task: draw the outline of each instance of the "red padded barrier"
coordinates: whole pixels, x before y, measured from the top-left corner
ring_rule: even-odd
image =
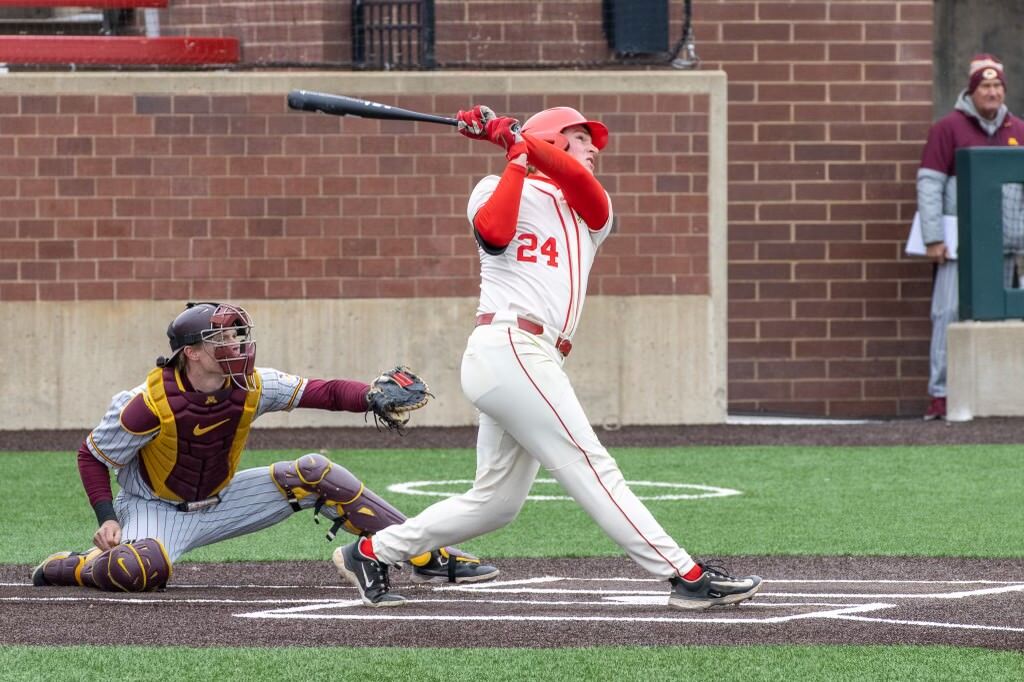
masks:
[[[0,63],[17,64],[174,65],[223,64],[237,63],[239,59],[239,44],[236,38],[159,37],[155,38],[128,36],[66,36],[0,35]]]

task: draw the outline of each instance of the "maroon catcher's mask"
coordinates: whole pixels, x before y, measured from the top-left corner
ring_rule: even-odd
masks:
[[[255,365],[255,341],[253,335],[253,324],[250,316],[243,308],[228,304],[220,304],[211,317],[209,330],[204,333],[203,340],[213,347],[214,355],[226,377],[230,378],[235,385],[246,390],[254,390],[256,386],[253,374]]]
[[[167,332],[172,352],[170,358],[159,358],[157,364],[164,367],[186,346],[201,342],[211,347],[214,358],[222,368],[225,378],[229,378],[237,387],[247,390],[254,390],[256,386],[254,375],[255,361],[255,341],[253,335],[253,324],[250,315],[241,307],[229,304],[204,302],[187,304],[186,309],[169,326]]]

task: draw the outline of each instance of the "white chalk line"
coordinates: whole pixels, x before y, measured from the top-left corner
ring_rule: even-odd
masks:
[[[355,613],[314,614],[297,612],[293,609],[234,614],[239,617],[266,619],[302,619],[416,621],[531,622],[613,622],[636,623],[668,623],[691,622],[727,624],[771,624],[782,623],[807,617],[801,614],[763,618],[705,616],[705,612],[681,612],[676,616],[625,616],[527,615],[519,616],[508,614],[483,616],[434,614],[415,614],[377,613],[373,614]],[[847,607],[824,613],[848,614],[875,610],[893,606],[889,604],[868,604]],[[822,617],[820,612],[811,617]]]
[[[236,614],[237,617],[279,619],[299,618],[304,619],[403,621],[439,620],[448,621],[509,622],[589,622],[668,623],[685,621],[722,624],[779,624],[808,619],[846,619],[867,617],[854,615],[895,608],[897,604],[875,601],[879,599],[961,599],[1002,593],[1024,591],[1024,583],[1000,583],[996,587],[922,594],[904,594],[882,595],[867,593],[759,593],[760,598],[788,597],[826,599],[870,599],[870,603],[850,605],[815,602],[772,606],[805,607],[823,607],[828,610],[763,617],[730,616],[722,617],[707,615],[709,611],[680,613],[672,616],[552,615],[521,615],[505,614],[481,616],[439,614],[363,613],[322,613],[331,606],[314,605]],[[480,594],[561,595],[581,594],[602,596],[601,601],[530,601],[485,599],[482,603],[497,604],[527,605],[533,608],[567,605],[573,606],[594,605],[609,606],[608,602],[634,606],[665,605],[666,591],[571,589],[527,586],[575,579],[545,576],[518,581],[507,581],[469,586],[454,585],[434,588],[439,592],[473,592]],[[944,628],[1001,631],[1017,631],[1013,627],[972,624],[943,623]],[[916,584],[991,584],[986,581],[912,581]],[[741,608],[746,612],[753,606],[763,611],[764,602],[745,602]],[[420,603],[457,603],[461,600],[434,598]],[[907,621],[907,625],[927,626],[928,621]],[[710,613],[721,613],[723,609],[715,609]],[[828,583],[817,579],[816,584]],[[876,619],[880,622],[890,622],[885,619]]]
[[[797,584],[887,584],[898,585],[902,584],[943,585],[1024,585],[1021,580],[1010,581],[1004,580],[927,580],[845,579],[764,579],[764,584],[790,583]],[[229,584],[179,583],[167,586],[168,591],[187,589],[260,590],[314,589],[319,590],[347,590],[352,588],[346,584],[328,585],[281,585],[244,583]],[[553,582],[567,579],[559,576],[545,576],[516,580],[499,580],[483,583],[459,585],[457,589],[470,591],[513,585]],[[578,582],[645,583],[664,585],[665,580],[653,578],[618,577],[588,578],[572,577],[571,581]],[[0,581],[0,587],[27,587],[32,585],[30,581],[6,582]],[[402,587],[421,588],[423,584],[409,584]],[[456,589],[454,585],[443,589]]]
[[[846,614],[838,614],[832,617],[842,620],[872,622],[902,625],[920,626],[953,629],[984,630],[989,631],[1012,632],[1019,632],[1024,633],[1024,627],[996,626],[973,624],[961,624],[947,623],[932,621],[920,621],[896,619],[874,618],[854,616]]]
[[[764,583],[821,584],[992,585],[976,589],[924,593],[762,592],[757,597],[829,600],[834,599],[869,599],[870,603],[853,605],[821,601],[789,603],[744,602],[743,612],[800,607],[823,608],[827,610],[766,617],[718,617],[705,614],[720,613],[726,609],[696,612],[675,612],[670,616],[564,615],[520,615],[508,614],[477,616],[461,614],[413,614],[369,612],[324,613],[328,610],[362,607],[359,599],[274,598],[256,599],[152,597],[53,596],[0,597],[1,602],[89,602],[131,605],[199,604],[270,605],[291,604],[287,607],[232,614],[237,617],[257,619],[460,621],[590,622],[664,623],[686,621],[726,624],[778,624],[813,618],[883,623],[895,625],[1003,632],[1024,632],[1021,627],[869,617],[861,614],[896,607],[892,603],[876,601],[882,599],[963,599],[1024,591],[1024,583],[986,580],[924,580],[776,579]],[[561,581],[663,583],[655,579],[619,578],[569,578],[556,576],[530,578],[471,585],[431,586],[436,596],[420,600],[419,604],[487,604],[535,608],[593,606],[603,607],[664,605],[667,598],[666,591],[585,589],[570,589],[537,586]],[[589,595],[600,599],[533,601],[528,599],[448,598],[441,594],[473,592],[482,595]],[[175,585],[175,589],[220,588],[241,589],[241,585]],[[250,585],[256,589],[310,589],[308,585]],[[312,589],[353,589],[347,586],[316,586]],[[27,583],[0,583],[4,586],[27,586]]]
[[[635,491],[637,499],[649,501],[680,500],[692,500],[739,495],[743,492],[734,489],[698,484],[680,483],[660,481],[629,480],[625,483]],[[453,479],[449,480],[421,481],[411,481],[396,483],[388,486],[387,490],[393,493],[447,498],[456,496],[462,492],[427,490],[422,489],[433,486],[468,486],[475,482],[470,479]],[[691,489],[701,491],[697,494],[675,493],[656,495],[645,494],[639,490],[644,488]],[[530,494],[525,499],[531,501],[572,501],[572,497],[565,495],[550,495]],[[559,485],[555,479],[538,478],[533,483],[543,485]]]

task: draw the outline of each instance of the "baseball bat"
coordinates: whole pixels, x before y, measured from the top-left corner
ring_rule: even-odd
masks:
[[[418,112],[377,102],[338,95],[302,90],[289,91],[287,102],[290,109],[319,112],[340,116],[350,115],[363,118],[397,120],[419,121],[456,126],[458,123],[456,118]]]

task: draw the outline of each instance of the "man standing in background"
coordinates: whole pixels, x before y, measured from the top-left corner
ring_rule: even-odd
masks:
[[[943,216],[957,216],[956,150],[968,147],[991,146],[1017,146],[1024,140],[1024,121],[1011,114],[1005,105],[1006,83],[1002,62],[991,54],[980,54],[971,59],[968,87],[959,94],[953,111],[935,123],[930,129],[917,176],[918,209],[926,254],[936,265],[931,310],[932,330],[928,392],[931,398],[924,420],[945,419],[946,413],[947,369],[947,327],[958,318],[958,271],[955,255],[949,252],[944,235]],[[1004,287],[1013,287],[1016,274],[1015,255],[1024,252],[1024,215],[1021,184],[1003,185],[1002,211]]]

